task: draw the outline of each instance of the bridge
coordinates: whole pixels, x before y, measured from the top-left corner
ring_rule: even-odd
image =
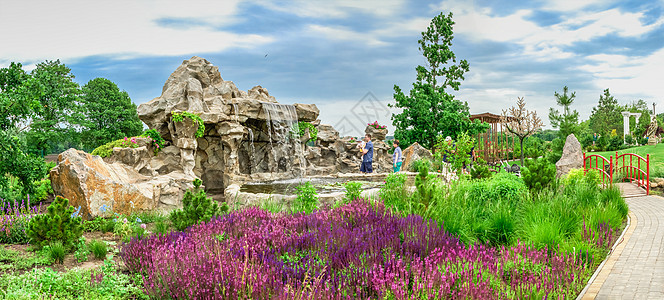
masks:
[[[625,189],[624,197],[633,197],[651,194],[650,193],[650,154],[645,157],[631,153],[620,154],[616,151],[615,155],[608,158],[595,154],[583,154],[584,171],[587,172],[591,170],[595,170],[599,172],[603,185],[611,185],[615,182],[628,182],[632,184],[634,188]]]

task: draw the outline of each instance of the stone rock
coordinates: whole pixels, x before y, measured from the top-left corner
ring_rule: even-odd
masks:
[[[561,178],[560,177],[567,174],[572,169],[583,168],[583,152],[582,147],[580,143],[574,134],[570,134],[567,138],[562,152],[562,156],[560,160],[556,164],[557,173],[557,177]]]
[[[104,205],[112,212],[128,215],[133,212],[146,211],[169,211],[176,208],[181,207],[181,200],[185,190],[193,188],[193,178],[185,176],[182,172],[173,172],[167,175],[156,177],[141,175],[132,168],[120,163],[106,163],[102,158],[73,149],[69,149],[58,156],[58,165],[50,171],[50,176],[54,193],[69,199],[72,206],[81,208],[81,215],[87,219],[99,216],[109,216],[110,212],[104,213],[99,209]]]
[[[389,130],[385,129],[378,129],[373,126],[368,125],[365,129],[365,133],[370,134],[372,138],[373,141],[384,141]]]
[[[295,103],[294,105],[296,109],[299,122],[300,121],[307,122],[311,122],[317,120],[318,117],[320,112],[316,105],[314,104],[303,104]]]
[[[331,125],[323,124],[322,124],[317,127],[318,131],[318,141],[326,143],[330,143],[335,141],[340,138],[339,137],[339,132],[334,129]]]
[[[402,151],[403,157],[401,170],[408,171],[411,163],[421,158],[433,159],[432,153],[427,149],[423,147],[416,142],[411,145]]]

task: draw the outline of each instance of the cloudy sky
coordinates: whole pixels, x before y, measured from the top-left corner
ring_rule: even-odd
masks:
[[[454,12],[454,49],[458,58],[469,60],[470,70],[456,95],[470,105],[471,113],[498,112],[516,102],[517,96],[524,96],[530,109],[536,109],[548,125],[548,108],[555,104],[553,93],[566,85],[578,94],[575,108],[586,119],[604,89],[608,88],[622,103],[644,98],[648,102],[662,102],[664,93],[664,1],[557,0],[541,1],[475,1],[471,0],[421,1],[386,0],[374,1],[345,0],[259,1],[19,1],[0,0],[0,67],[17,60],[29,68],[46,59],[59,59],[71,68],[80,84],[97,77],[107,77],[128,92],[135,103],[140,104],[160,95],[163,84],[169,75],[184,60],[196,54],[219,66],[223,77],[245,90],[261,84],[282,103],[316,103],[320,109],[322,122],[342,127],[342,133],[351,133],[369,118],[390,124],[389,112],[383,106],[391,101],[395,83],[407,91],[415,77],[414,67],[425,62],[417,48],[417,41],[432,17],[441,12]]]

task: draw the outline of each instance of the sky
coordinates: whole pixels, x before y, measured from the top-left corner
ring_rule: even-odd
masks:
[[[622,104],[641,99],[661,104],[664,96],[664,0],[638,1],[583,0],[500,1],[478,0],[413,1],[395,0],[363,1],[274,0],[250,1],[18,1],[0,0],[0,68],[19,61],[29,70],[41,61],[59,59],[71,68],[80,85],[98,77],[108,78],[127,91],[134,102],[140,104],[159,96],[165,80],[184,60],[197,55],[219,67],[223,79],[233,81],[240,89],[247,90],[256,85],[264,86],[281,103],[315,103],[321,111],[321,122],[333,125],[344,135],[360,135],[367,121],[376,120],[391,127],[390,114],[397,111],[386,106],[392,101],[395,84],[407,92],[415,79],[415,66],[426,64],[416,42],[436,14],[452,12],[455,23],[453,49],[458,59],[465,59],[471,64],[459,91],[449,91],[469,104],[471,113],[498,113],[515,104],[518,97],[525,97],[528,109],[535,110],[549,128],[548,110],[555,105],[554,93],[566,86],[578,96],[573,106],[586,120],[606,87]]]

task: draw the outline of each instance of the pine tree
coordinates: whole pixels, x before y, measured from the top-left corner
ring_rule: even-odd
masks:
[[[621,109],[617,100],[610,93],[608,87],[600,97],[597,106],[593,108],[590,118],[590,126],[594,133],[597,133],[603,135],[608,135],[611,131],[615,129],[620,137],[623,135],[623,131]]]

